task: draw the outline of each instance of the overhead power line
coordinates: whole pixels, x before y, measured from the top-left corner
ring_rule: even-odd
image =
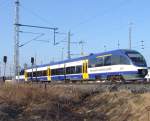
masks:
[[[31,42],[36,40],[41,37],[45,35],[43,34],[41,34],[32,39],[18,46],[21,47]]]
[[[50,43],[50,40],[48,39],[47,40],[43,40],[41,39],[41,40],[38,40],[39,37],[41,37],[45,35],[44,33],[35,33],[35,32],[28,32],[28,31],[19,31],[20,33],[23,33],[23,34],[34,34],[34,35],[39,35],[39,37],[34,39],[31,39],[35,41],[39,41],[40,42]],[[41,34],[42,36],[40,36]],[[29,40],[30,41],[30,40]],[[29,43],[30,43],[30,42]],[[28,44],[28,43],[27,44]],[[20,46],[21,46],[21,45]]]
[[[29,8],[28,8],[21,4],[20,7],[21,5],[21,9],[22,8],[26,11],[31,15],[37,18],[41,21],[49,25],[49,23],[53,23],[50,21],[38,14],[34,11],[33,12],[33,8],[32,10]]]
[[[43,33],[38,33],[26,31],[19,31],[20,33],[27,34],[45,34]]]
[[[77,24],[73,27],[71,28],[76,28],[81,27],[81,25],[88,23],[95,20],[96,19],[101,16],[103,16],[110,12],[112,12],[117,9],[120,8],[125,5],[125,4],[130,2],[132,0],[122,0],[119,4],[115,5],[110,8],[106,10],[101,14],[96,15],[98,14],[91,16],[85,20],[84,20]]]

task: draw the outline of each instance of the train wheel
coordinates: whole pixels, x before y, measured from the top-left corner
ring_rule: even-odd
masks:
[[[115,75],[111,75],[107,76],[107,78],[108,82],[115,83],[117,82],[117,76]]]
[[[122,75],[119,75],[119,78],[120,82],[125,83],[125,80]]]
[[[107,75],[107,82],[112,82],[112,79],[110,74],[108,77]]]
[[[95,76],[95,80],[100,82],[104,80],[101,79],[101,76]]]
[[[65,83],[69,83],[71,81],[69,79],[65,79]]]
[[[117,77],[118,76],[114,75],[110,77],[113,79],[111,79],[113,83],[116,83],[117,81]]]

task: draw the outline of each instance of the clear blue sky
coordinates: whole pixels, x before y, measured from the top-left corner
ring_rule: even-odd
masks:
[[[104,45],[106,45],[106,49],[109,50],[118,49],[117,45],[118,39],[120,42],[120,48],[129,48],[128,35],[129,23],[132,22],[133,23],[132,30],[132,49],[137,50],[143,54],[146,59],[148,64],[150,64],[150,40],[149,42],[150,36],[149,37],[150,27],[150,6],[149,8],[150,2],[149,0],[20,0],[20,23],[23,24],[39,25],[42,26],[57,27],[59,28],[58,32],[67,33],[70,29],[72,33],[71,41],[77,42],[82,40],[86,42],[84,46],[84,52],[87,54],[91,53],[104,52]],[[20,48],[20,61],[22,65],[25,63],[30,63],[30,57],[37,55],[37,64],[43,63],[47,63],[54,59],[58,61],[61,57],[62,48],[64,48],[64,58],[66,57],[67,49],[66,43],[59,44],[58,46],[53,46],[53,36],[52,31],[43,30],[39,29],[21,28],[22,31],[28,31],[38,33],[43,33],[46,35],[42,37],[41,36],[40,40],[49,40],[51,43],[46,43],[37,41],[33,41],[30,43]],[[8,55],[8,63],[13,64],[14,34],[14,25],[13,27],[14,19],[14,0],[0,0],[0,42],[1,40],[0,49],[0,53],[1,63],[4,55]],[[38,35],[20,33],[20,44],[30,40]],[[79,54],[81,50],[81,46],[78,44],[72,44],[71,50],[73,54]],[[57,35],[56,41],[67,40],[67,35]],[[144,40],[144,50],[141,49],[141,40]],[[77,56],[72,57],[78,57]]]

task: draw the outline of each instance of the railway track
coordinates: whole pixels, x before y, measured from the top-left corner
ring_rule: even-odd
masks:
[[[38,86],[45,88],[45,89],[53,86],[64,87],[68,87],[80,89],[84,90],[101,91],[103,92],[108,91],[112,92],[114,91],[118,91],[125,90],[129,91],[133,93],[143,93],[150,92],[150,82],[140,83],[142,82],[128,83],[119,83],[121,82],[116,83],[112,83],[108,82],[110,83],[102,82],[104,83],[96,82],[88,82],[78,83],[80,82],[76,83],[66,83],[56,82],[46,83],[48,82],[42,83],[37,82],[34,82],[30,83],[30,84]]]

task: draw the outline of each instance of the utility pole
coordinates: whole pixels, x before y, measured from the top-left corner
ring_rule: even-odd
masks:
[[[106,49],[106,45],[104,45],[104,51],[108,50]]]
[[[4,56],[3,58],[4,66],[4,70],[3,81],[5,81],[6,77],[5,78],[6,72],[6,66],[7,60],[7,56]]]
[[[33,80],[33,71],[34,61],[34,57],[31,57],[32,70],[32,82]]]
[[[71,43],[70,45],[71,41],[70,39],[71,37],[71,32],[69,30],[68,35],[68,59],[71,59],[71,57],[70,47]]]
[[[131,49],[132,45],[132,27],[133,23],[131,22],[129,25],[129,49]]]
[[[35,62],[36,72],[36,76],[35,74],[36,78],[36,82],[37,80],[37,75],[38,77],[37,72],[37,54],[35,52]]]
[[[120,43],[118,39],[118,45],[117,43],[118,46],[118,50],[120,47]]]
[[[11,63],[9,68],[10,70],[10,75],[9,75],[11,79],[12,75],[12,70]]]
[[[79,44],[81,44],[81,56],[84,56],[84,50],[83,47],[84,49],[84,44],[85,42],[84,41],[80,41]]]
[[[14,29],[14,80],[17,75],[18,77],[18,82],[19,80],[19,26],[16,24],[19,24],[19,7],[20,3],[19,0],[15,0],[15,20],[14,24],[15,22]]]
[[[141,44],[141,48],[143,51],[144,47],[144,41],[142,39]]]

